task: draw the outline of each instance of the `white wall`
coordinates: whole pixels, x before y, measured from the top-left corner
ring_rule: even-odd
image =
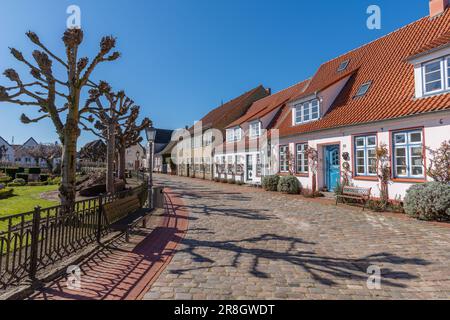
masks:
[[[324,169],[323,150],[322,146],[328,144],[340,144],[341,148],[340,153],[348,152],[351,156],[352,171],[354,166],[354,152],[352,149],[352,143],[353,135],[376,132],[378,140],[378,144],[385,143],[390,147],[391,143],[390,131],[424,127],[424,145],[433,149],[437,149],[443,141],[450,139],[450,112],[443,112],[431,114],[406,118],[399,120],[385,121],[374,124],[355,126],[299,135],[280,139],[280,145],[284,145],[289,144],[291,152],[294,152],[294,147],[296,143],[307,142],[310,146],[318,149],[320,161],[317,180],[319,189],[324,186]],[[392,182],[389,186],[389,196],[392,200],[398,197],[404,198],[406,192],[415,182],[409,182],[405,180]],[[379,185],[377,181],[373,181],[357,180],[351,180],[356,186],[372,188],[372,193],[375,197],[379,196]],[[311,188],[312,180],[311,174],[307,177],[297,177],[304,188]],[[429,160],[425,160],[425,166],[429,165]],[[430,152],[426,152],[428,158]]]

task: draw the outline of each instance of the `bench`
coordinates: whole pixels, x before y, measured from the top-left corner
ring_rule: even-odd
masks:
[[[350,199],[359,200],[363,202],[363,212],[365,209],[365,207],[371,196],[371,192],[372,188],[367,188],[355,187],[345,186],[344,185],[342,194],[338,195],[336,195],[336,207],[338,204],[338,200],[341,198],[346,199]]]
[[[144,228],[146,227],[146,223],[147,217],[150,213],[148,209],[143,207],[145,201],[146,191],[145,194],[134,194],[121,198],[117,199],[110,203],[103,205],[103,214],[111,230],[121,231],[125,232],[126,241],[129,241],[130,232],[141,222]]]

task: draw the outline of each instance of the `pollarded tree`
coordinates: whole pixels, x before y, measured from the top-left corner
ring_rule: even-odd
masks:
[[[29,147],[26,149],[27,154],[35,159],[38,164],[40,159],[45,161],[49,170],[53,173],[54,165],[54,160],[61,157],[62,149],[60,145],[56,144],[38,144],[37,146]]]
[[[125,174],[126,162],[125,157],[126,149],[138,144],[138,143],[142,142],[141,132],[146,128],[151,125],[151,121],[147,117],[138,125],[136,122],[139,116],[140,110],[140,106],[133,105],[129,116],[124,123],[119,125],[118,130],[116,137],[118,156],[119,160],[118,173],[118,177],[123,180],[125,180]]]
[[[42,115],[33,120],[23,114],[20,119],[25,124],[36,122],[46,118],[51,118],[62,145],[62,182],[59,190],[61,202],[65,212],[71,212],[75,201],[76,192],[75,187],[77,141],[80,134],[79,123],[82,115],[90,112],[88,105],[80,107],[82,90],[85,86],[92,86],[90,79],[95,68],[102,62],[116,60],[121,55],[117,52],[110,53],[115,46],[116,40],[110,36],[104,37],[100,43],[100,50],[91,62],[85,57],[79,58],[79,47],[83,40],[83,31],[79,29],[67,29],[62,39],[66,49],[66,58],[61,58],[53,53],[42,44],[38,36],[32,32],[27,33],[28,38],[41,50],[35,50],[32,54],[35,64],[27,60],[20,51],[11,48],[11,54],[19,61],[23,63],[30,69],[30,73],[34,80],[30,82],[25,82],[14,69],[7,69],[3,74],[15,84],[10,87],[0,86],[0,101],[7,102],[23,106],[35,106]],[[62,79],[58,79],[54,72],[54,63],[58,64],[63,70],[62,75],[64,75]]]
[[[88,102],[89,107],[97,121],[92,117],[82,118],[91,123],[95,121],[94,129],[90,128],[86,123],[81,123],[84,129],[91,132],[97,136],[105,140],[107,144],[107,171],[106,188],[108,193],[114,192],[114,163],[116,152],[116,142],[120,126],[125,124],[128,119],[132,118],[134,102],[125,95],[124,91],[120,91],[116,93],[112,91],[108,83],[101,81],[99,85],[89,91],[90,95]],[[106,105],[102,101],[102,96],[106,101]]]

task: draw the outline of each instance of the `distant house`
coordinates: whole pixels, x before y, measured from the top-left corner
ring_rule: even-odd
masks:
[[[172,135],[174,131],[165,129],[156,129],[156,134],[154,148],[154,171],[162,173],[170,173],[175,172],[175,168],[173,163],[171,160],[171,141]]]
[[[27,153],[27,149],[40,145],[34,138],[30,138],[23,144],[9,144],[4,138],[0,137],[0,147],[6,148],[6,154],[2,155],[2,159],[0,159],[0,162],[6,163],[12,165],[27,167],[37,166],[42,168],[46,168],[48,163],[43,159],[35,159],[34,157]],[[54,161],[56,165],[56,163],[60,162],[60,159],[55,159]]]
[[[207,179],[213,179],[213,170],[214,146],[224,143],[225,128],[231,123],[243,116],[254,102],[270,95],[270,91],[261,85],[253,89],[228,102],[223,104],[210,112],[198,122],[201,123],[201,130],[197,124],[185,131],[189,138],[177,143],[177,153],[176,157],[178,174],[184,176],[197,177]],[[214,133],[215,130],[220,136],[220,140]]]

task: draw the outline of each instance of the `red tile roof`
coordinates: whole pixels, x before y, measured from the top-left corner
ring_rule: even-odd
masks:
[[[259,119],[261,118],[290,101],[293,96],[300,94],[306,89],[309,79],[296,84],[286,89],[280,91],[274,94],[267,97],[254,102],[246,114],[226,127],[229,128],[241,125],[246,122],[248,122]]]
[[[432,50],[437,49],[441,47],[450,45],[450,30],[449,30],[443,34],[439,37],[435,39],[434,39],[429,43],[428,43],[413,53],[412,56],[417,56],[428,52]]]
[[[325,115],[318,121],[292,127],[292,120],[288,113],[292,112],[288,108],[279,127],[281,136],[285,136],[349,125],[367,123],[382,120],[396,118],[438,110],[450,109],[450,94],[444,94],[426,98],[416,99],[415,94],[414,68],[406,59],[426,46],[428,48],[433,45],[439,45],[448,40],[448,33],[450,29],[450,8],[442,15],[432,19],[425,17],[379,39],[323,64],[314,76],[306,90],[296,98],[306,96],[322,90],[346,76],[351,75],[349,80]],[[371,87],[365,96],[355,98],[356,93],[360,86],[368,81],[372,81]],[[351,60],[346,70],[342,72],[337,71],[341,62],[347,59]]]
[[[258,100],[267,96],[268,94],[267,90],[261,85],[226,103],[208,113],[206,116],[201,119],[203,128],[213,128],[223,130],[227,125],[243,115],[248,110],[252,103]]]

